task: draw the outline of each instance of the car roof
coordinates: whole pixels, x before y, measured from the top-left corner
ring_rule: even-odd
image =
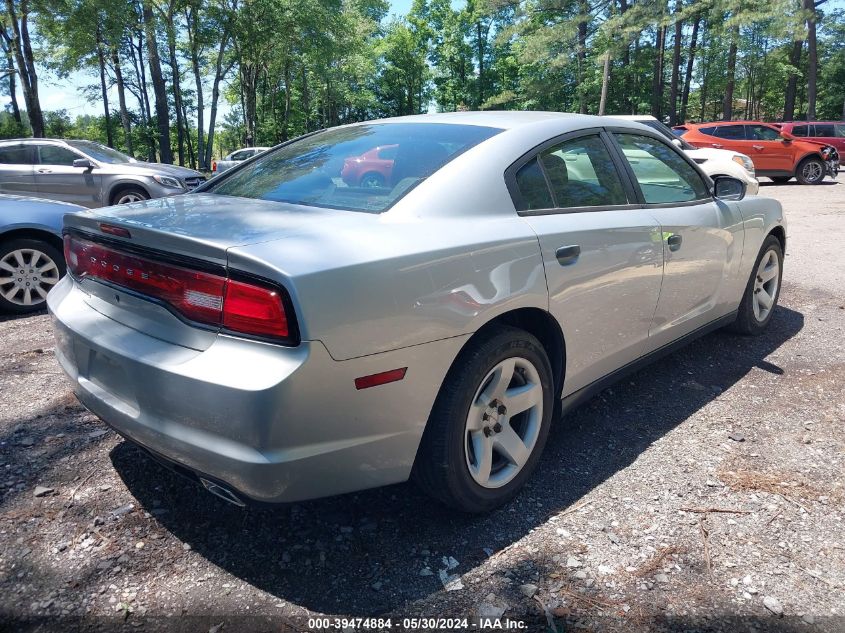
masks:
[[[774,124],[772,123],[760,121],[738,120],[734,121],[724,121],[706,122],[691,124],[685,124],[686,126],[695,127],[717,127],[731,125],[757,125],[774,126]]]
[[[19,144],[52,143],[56,144],[67,145],[67,141],[65,139],[43,138],[18,138],[14,139],[1,139],[0,144]]]
[[[607,117],[569,113],[542,111],[465,111],[461,112],[432,113],[380,119],[352,124],[357,125],[389,123],[441,123],[470,125],[499,128],[505,130],[533,124],[551,121],[570,121],[574,123],[592,122],[597,126],[607,125]]]
[[[812,121],[796,121],[780,122],[776,125],[799,125],[818,124],[822,124],[827,125],[834,124],[845,125],[845,121],[841,121],[829,120],[825,121],[819,120]]]
[[[658,121],[658,119],[651,115],[635,114],[637,115],[623,115],[611,114],[609,115],[603,115],[607,118],[612,118],[631,121]]]

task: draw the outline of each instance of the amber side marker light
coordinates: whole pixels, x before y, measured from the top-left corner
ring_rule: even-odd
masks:
[[[402,380],[406,375],[407,367],[387,371],[367,376],[356,378],[354,382],[357,390],[360,390]]]

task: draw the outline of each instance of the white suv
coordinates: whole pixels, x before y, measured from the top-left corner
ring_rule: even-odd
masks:
[[[674,134],[670,128],[651,115],[608,115],[613,118],[638,122],[651,128],[671,139],[673,143],[683,150],[693,161],[700,165],[703,171],[710,177],[725,175],[739,179],[746,183],[746,195],[757,195],[759,191],[759,184],[756,178],[754,165],[750,157],[734,151],[709,148],[696,148]]]

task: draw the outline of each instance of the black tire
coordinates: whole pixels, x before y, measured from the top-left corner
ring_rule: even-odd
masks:
[[[129,196],[134,196],[140,199],[135,201],[147,200],[151,198],[146,191],[140,187],[134,186],[129,186],[127,187],[123,187],[113,194],[111,201],[112,206],[113,205],[130,203],[128,202],[120,202],[122,198]]]
[[[547,439],[554,409],[553,376],[548,358],[540,342],[529,333],[512,327],[501,326],[481,335],[463,350],[446,376],[431,413],[415,462],[412,477],[426,493],[447,505],[468,513],[487,512],[505,503],[515,496],[536,468]],[[537,416],[539,427],[534,431],[536,439],[522,467],[507,483],[495,488],[481,486],[471,475],[468,463],[470,450],[466,426],[470,407],[488,375],[501,362],[510,358],[518,358],[531,364],[536,370],[539,384],[542,389],[542,413]],[[530,413],[513,416],[518,425],[524,423]],[[505,432],[512,428],[509,417],[504,423],[508,427]],[[521,374],[518,368],[513,375],[513,381]]]
[[[769,235],[764,242],[756,259],[739,307],[736,321],[730,326],[731,330],[739,334],[755,336],[763,333],[769,325],[774,314],[777,304],[781,287],[783,268],[783,253],[780,241],[774,235]],[[753,303],[759,266],[764,257],[770,252],[774,252],[778,263],[777,285],[771,308],[761,321],[755,314]]]
[[[27,266],[19,268],[15,265],[16,275],[0,265],[0,311],[17,314],[26,314],[46,309],[46,300],[36,291],[36,286],[47,292],[65,275],[66,269],[63,254],[54,246],[48,242],[36,239],[20,238],[0,243],[0,262],[9,257],[15,262],[13,253],[20,250],[25,254],[24,262],[28,264],[34,261],[32,257],[37,254],[35,261],[36,266],[41,267],[47,266],[49,260],[55,265],[54,269],[46,270],[40,275],[30,272],[31,268]],[[31,305],[24,305],[28,282],[32,284],[30,292]]]
[[[826,167],[821,158],[811,156],[802,160],[796,171],[796,178],[801,185],[811,185],[820,184],[824,179],[826,171]],[[812,167],[812,175],[806,175],[804,172]]]
[[[788,176],[773,176],[769,178],[775,183],[778,184],[784,184],[790,181],[792,177]]]
[[[384,177],[380,174],[375,172],[368,172],[362,176],[359,182],[359,186],[365,188],[379,188],[384,187],[385,183]]]

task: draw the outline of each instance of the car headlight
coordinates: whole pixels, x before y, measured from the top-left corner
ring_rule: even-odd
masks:
[[[740,154],[736,154],[731,158],[734,162],[742,166],[752,177],[755,176],[755,168],[752,160],[748,156]]]
[[[176,188],[184,189],[184,186],[177,178],[169,176],[153,175],[153,178],[156,182],[165,187]]]

